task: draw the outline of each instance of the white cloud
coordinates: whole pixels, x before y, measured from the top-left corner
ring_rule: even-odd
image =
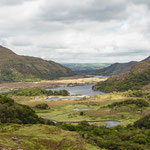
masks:
[[[16,53],[24,55],[36,56],[61,62],[115,62],[117,61],[124,62],[132,60],[139,60],[150,55],[150,36],[149,32],[150,18],[149,1],[144,1],[132,0],[107,0],[103,1],[99,0],[48,0],[35,0],[31,1],[19,0],[12,1],[6,0],[4,1],[0,1],[0,44],[8,47],[16,52]]]

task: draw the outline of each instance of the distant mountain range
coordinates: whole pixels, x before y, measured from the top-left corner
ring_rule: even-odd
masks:
[[[52,61],[47,61],[40,58],[25,56],[21,56],[16,54],[10,50],[4,47],[0,46],[0,82],[10,82],[29,81],[35,81],[43,79],[52,79],[65,76],[70,76],[74,74],[72,71],[72,70],[57,63]]]
[[[137,62],[135,61],[130,61],[132,62],[124,63],[115,63],[109,66],[102,69],[96,70],[94,70],[96,71],[92,73],[95,74],[106,76],[114,75],[118,74],[123,73],[130,70]]]
[[[150,90],[150,56],[142,61],[135,64],[129,71],[116,75],[111,76],[107,81],[101,82],[94,86],[93,89],[107,92],[118,91],[125,91],[130,89],[132,90],[136,90],[143,89]]]
[[[93,71],[98,70],[102,68],[107,67],[111,65],[110,63],[63,63],[61,64],[69,68],[75,72],[80,74],[81,73],[86,73],[84,74],[89,73]]]
[[[74,72],[78,74],[82,74],[87,75],[87,74],[92,75],[96,75],[109,76],[118,74],[123,73],[130,70],[137,62],[135,61],[130,61],[132,62],[124,63],[116,63],[112,64],[108,63],[67,63],[61,64],[69,68],[74,71]]]

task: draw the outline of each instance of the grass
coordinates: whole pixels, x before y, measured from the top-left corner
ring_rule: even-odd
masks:
[[[99,148],[90,144],[86,142],[85,141],[79,134],[75,132],[65,131],[61,129],[54,126],[40,125],[42,124],[32,125],[18,125],[12,124],[10,125],[6,125],[0,126],[0,149],[7,149],[11,148],[13,149],[17,149],[44,150],[50,149],[51,150],[64,150],[62,149],[69,150],[73,150],[80,149],[87,150],[91,149],[94,150],[98,150]],[[12,137],[17,137],[18,139],[18,141],[14,141],[13,142]]]

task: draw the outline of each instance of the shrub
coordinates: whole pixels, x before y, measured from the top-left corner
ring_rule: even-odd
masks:
[[[38,104],[34,107],[36,108],[41,109],[48,109],[49,108],[48,104],[42,103],[43,104]]]
[[[80,116],[83,116],[84,114],[84,112],[80,112]]]
[[[150,129],[150,114],[149,114],[145,116],[140,119],[134,123],[134,126],[139,128],[143,128],[143,127],[147,129]]]

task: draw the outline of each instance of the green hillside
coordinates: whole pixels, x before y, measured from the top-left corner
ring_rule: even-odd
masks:
[[[111,76],[107,81],[99,83],[95,86],[94,85],[93,89],[103,91],[109,92],[116,91],[125,91],[130,89],[133,90],[145,89],[149,89],[150,85],[150,60],[148,59],[145,60],[138,63],[129,71],[122,74]]]
[[[21,56],[14,53],[10,50],[4,47],[0,46],[0,82],[9,82],[28,81],[34,81],[44,79],[52,79],[60,77],[73,75],[73,73],[70,69],[52,61],[47,61],[40,58],[25,56]]]

